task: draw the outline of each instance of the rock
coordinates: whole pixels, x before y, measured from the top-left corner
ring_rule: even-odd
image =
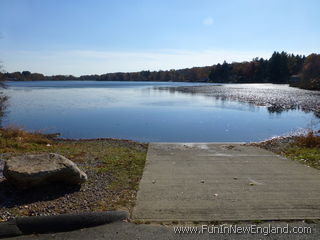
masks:
[[[3,179],[3,174],[4,160],[0,158],[0,181],[1,179],[2,177]]]
[[[47,153],[43,154],[38,154],[34,155],[28,154],[20,156],[12,157],[6,161],[5,159],[3,174],[10,183],[21,189],[26,189],[31,188],[36,186],[45,185],[54,182],[61,182],[69,184],[79,184],[84,183],[87,179],[87,175],[77,167],[75,163],[61,155],[53,153]]]

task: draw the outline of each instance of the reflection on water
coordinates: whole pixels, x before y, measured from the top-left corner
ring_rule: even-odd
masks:
[[[167,91],[173,95],[179,92],[183,92],[185,94],[189,94],[193,96],[199,95],[203,95],[205,94],[195,92],[191,92],[179,91],[177,88],[173,87],[155,87],[152,89],[162,91]],[[211,97],[207,97],[207,99],[213,98],[217,101],[215,102],[221,102],[221,105],[224,107],[230,107],[230,102],[234,100],[229,96],[209,96]],[[277,113],[275,114],[280,114],[285,111],[289,111],[291,109],[284,108],[280,106],[274,105],[269,105],[265,106],[270,114]],[[245,106],[252,110],[250,111],[255,111],[255,106],[256,108],[257,104],[248,102]],[[260,105],[263,106],[265,105]]]
[[[317,118],[311,113],[306,113],[299,110],[273,111],[265,107],[220,97],[215,98],[201,94],[193,94],[176,91],[172,89],[162,90],[157,87],[174,86],[184,86],[193,85],[189,83],[164,83],[102,82],[60,82],[37,82],[9,83],[9,88],[4,91],[9,97],[9,111],[4,120],[6,125],[14,124],[23,127],[28,130],[41,130],[45,132],[60,132],[65,138],[96,138],[106,137],[132,139],[141,141],[190,142],[231,141],[257,141],[277,135],[281,135],[302,128],[309,127]]]
[[[0,93],[0,127],[2,127],[2,121],[4,116],[6,112],[7,105],[8,99],[8,97],[1,92]]]

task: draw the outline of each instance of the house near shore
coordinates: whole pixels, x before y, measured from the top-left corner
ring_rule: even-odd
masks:
[[[291,84],[297,83],[301,82],[301,79],[299,75],[292,75],[291,77],[290,75],[289,82]]]

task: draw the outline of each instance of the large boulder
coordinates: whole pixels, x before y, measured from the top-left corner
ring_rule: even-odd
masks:
[[[87,179],[87,175],[77,167],[75,163],[61,155],[53,153],[46,153],[44,154],[38,154],[34,155],[28,154],[20,156],[13,157],[5,161],[4,165],[3,174],[7,179],[11,183],[17,187],[21,189],[26,189],[37,186],[44,185],[54,182],[61,182],[69,184],[80,184],[84,183]]]

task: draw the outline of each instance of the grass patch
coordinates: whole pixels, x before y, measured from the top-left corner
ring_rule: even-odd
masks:
[[[137,152],[131,149],[123,147],[119,147],[117,148],[111,148],[107,149],[108,154],[103,159],[105,166],[99,170],[102,171],[106,171],[112,174],[115,180],[110,186],[111,189],[117,189],[120,187],[126,189],[132,189],[137,187],[135,182],[139,181],[142,174],[145,161],[145,153]]]
[[[311,167],[318,169],[320,169],[320,136],[314,134],[314,132],[310,132],[307,134],[308,135],[295,137],[293,142],[292,142],[288,148],[283,151],[282,152],[283,155],[294,160],[296,160]]]
[[[145,157],[146,157],[145,153],[134,151],[133,149],[129,149],[124,147],[120,147],[116,148],[107,148],[108,155],[107,153],[103,160],[105,166],[99,169],[99,171],[108,172],[113,176],[114,180],[109,186],[112,190],[120,188],[130,190],[137,190],[137,183],[140,179],[142,175],[143,169],[145,162]]]
[[[309,132],[308,134],[299,136],[284,137],[272,139],[267,141],[256,144],[255,145],[274,152],[281,155],[309,166],[320,170],[320,136],[313,132]]]
[[[146,152],[139,152],[129,148],[123,147],[109,147],[105,149],[106,153],[103,158],[102,164],[95,171],[101,172],[105,172],[111,175],[112,181],[108,186],[108,188],[110,191],[118,193],[118,197],[111,200],[112,204],[115,208],[118,206],[128,206],[133,207],[136,194],[141,177],[143,172],[146,156]]]
[[[302,163],[315,168],[320,169],[320,149],[318,148],[306,148],[296,147],[292,147],[283,152],[283,155],[294,160],[296,160]]]
[[[52,141],[43,135],[39,133],[29,133],[21,129],[12,127],[7,127],[9,128],[4,128],[0,129],[0,151],[1,153],[8,152],[35,151],[40,150],[46,147],[46,145],[50,144],[53,142]]]

